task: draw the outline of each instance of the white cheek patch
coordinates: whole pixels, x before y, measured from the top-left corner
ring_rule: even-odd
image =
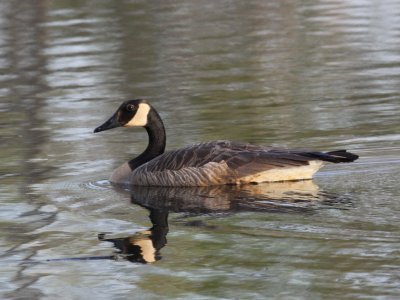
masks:
[[[125,127],[138,126],[144,126],[147,124],[147,120],[148,114],[150,110],[151,109],[149,105],[145,103],[140,103],[137,111],[133,118],[126,124],[124,125]]]

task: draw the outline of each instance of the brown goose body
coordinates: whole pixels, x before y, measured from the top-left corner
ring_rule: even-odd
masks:
[[[123,103],[117,111],[106,123],[95,129],[95,133],[119,126],[144,126],[149,133],[149,144],[146,150],[136,158],[122,165],[114,171],[110,178],[111,183],[128,184],[146,186],[199,186],[269,182],[301,180],[311,179],[315,172],[326,162],[338,163],[355,161],[359,156],[343,150],[329,152],[301,151],[274,148],[222,140],[206,142],[167,152],[164,152],[165,146],[165,131],[161,119],[155,110],[146,102],[142,100],[132,100]]]

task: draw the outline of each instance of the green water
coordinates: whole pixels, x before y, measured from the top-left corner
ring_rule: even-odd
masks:
[[[400,296],[400,192],[398,180],[400,173],[400,34],[400,4],[396,1],[328,1],[313,2],[267,1],[0,1],[0,256],[0,296],[5,299],[157,299],[161,298],[198,299],[395,299]],[[233,139],[258,144],[322,150],[348,149],[362,156],[356,163],[325,166],[310,183],[264,185],[239,188],[179,189],[138,188],[130,192],[114,189],[106,180],[115,167],[143,151],[148,140],[143,129],[117,129],[94,136],[93,129],[105,121],[122,101],[133,98],[146,98],[157,108],[166,125],[168,150],[212,139]],[[130,246],[143,252],[118,251],[118,246]]]

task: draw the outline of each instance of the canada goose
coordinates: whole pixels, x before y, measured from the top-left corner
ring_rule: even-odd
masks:
[[[166,138],[164,125],[157,111],[145,100],[138,99],[123,102],[111,118],[94,130],[95,133],[122,126],[126,127],[141,126],[147,130],[149,138],[148,146],[142,154],[117,168],[110,177],[111,183],[147,186],[199,186],[254,183],[300,180],[311,179],[314,173],[326,162],[338,163],[355,161],[359,156],[343,150],[332,151],[324,153],[320,152],[280,149],[222,140],[199,143],[181,149],[165,152]]]

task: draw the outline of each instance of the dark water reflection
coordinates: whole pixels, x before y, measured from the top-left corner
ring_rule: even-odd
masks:
[[[342,199],[337,195],[327,193],[319,190],[318,186],[310,180],[292,182],[266,183],[257,185],[235,186],[187,187],[132,187],[126,190],[118,188],[119,192],[130,196],[131,202],[144,208],[148,211],[152,227],[147,230],[137,232],[131,236],[115,238],[106,238],[106,234],[99,234],[99,241],[112,242],[119,251],[117,257],[122,257],[132,262],[153,263],[161,258],[160,250],[167,244],[167,235],[169,231],[168,218],[170,213],[185,213],[174,221],[186,226],[204,227],[202,228],[213,229],[201,220],[190,221],[190,217],[207,215],[222,218],[227,214],[244,212],[305,213],[311,213],[316,210],[329,207],[335,207],[335,209],[345,209],[352,202],[348,199]]]
[[[249,210],[260,211],[277,211],[281,212],[293,210],[302,210],[315,204],[320,205],[325,201],[329,201],[334,199],[334,197],[328,198],[326,193],[320,192],[317,185],[310,180],[302,181],[282,183],[267,183],[255,185],[237,186],[220,186],[189,188],[142,187],[135,187],[131,189],[131,199],[133,203],[149,208],[168,210],[174,212],[186,212],[204,214],[222,212],[237,212]]]
[[[400,1],[334,0],[305,2],[281,1],[158,1],[39,1],[0,1],[0,245],[0,298],[13,299],[66,298],[125,299],[134,295],[137,299],[165,298],[228,299],[278,298],[282,299],[357,298],[395,299],[399,296],[400,202],[399,176],[400,150],[400,75]],[[144,189],[125,194],[115,191],[106,181],[112,169],[143,150],[147,141],[143,130],[117,131],[96,137],[91,130],[122,101],[137,97],[148,98],[160,112],[166,124],[168,149],[172,149],[203,140],[230,139],[259,144],[328,150],[347,148],[361,155],[358,163],[325,167],[315,178],[316,191],[301,187],[281,189],[277,186],[250,186],[243,189],[176,190]],[[123,260],[63,260],[72,257],[116,257],[114,244],[97,240],[98,233],[105,233],[102,240],[113,239],[117,248],[129,247],[129,241],[152,240],[156,262],[152,264],[133,264]],[[162,221],[168,217],[168,229]]]

